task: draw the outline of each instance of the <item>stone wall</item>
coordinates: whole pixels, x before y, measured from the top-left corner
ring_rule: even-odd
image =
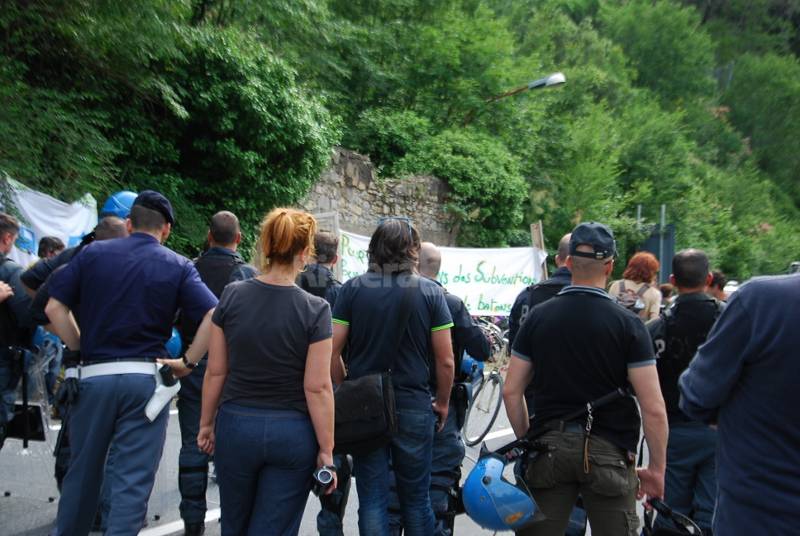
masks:
[[[445,213],[444,208],[449,189],[442,180],[431,176],[413,176],[400,179],[390,178],[378,178],[374,166],[367,157],[345,149],[336,147],[333,152],[331,165],[321,176],[307,197],[299,203],[300,208],[315,214],[333,212],[339,213],[339,224],[341,229],[369,236],[373,231],[379,218],[383,216],[409,216],[424,239],[442,245],[454,245],[456,237],[452,229],[451,218]],[[326,227],[323,219],[321,226]]]

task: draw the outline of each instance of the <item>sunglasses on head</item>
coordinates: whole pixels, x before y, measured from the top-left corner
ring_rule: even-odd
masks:
[[[399,221],[405,223],[407,228],[410,242],[413,242],[412,223],[411,219],[409,217],[397,216],[386,216],[378,219],[378,227],[379,227],[388,221],[394,220]]]

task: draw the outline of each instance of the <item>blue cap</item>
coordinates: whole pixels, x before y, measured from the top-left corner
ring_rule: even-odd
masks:
[[[175,221],[172,206],[168,199],[160,193],[152,190],[147,190],[140,192],[133,203],[133,206],[139,206],[156,211],[163,215],[167,222],[174,225]]]
[[[571,235],[569,249],[570,255],[601,260],[614,257],[616,254],[616,243],[612,231],[606,226],[600,223],[594,222],[585,222],[576,226]],[[576,247],[581,246],[592,246],[593,252],[578,251]]]

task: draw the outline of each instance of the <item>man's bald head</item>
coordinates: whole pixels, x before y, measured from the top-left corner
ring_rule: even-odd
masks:
[[[441,268],[441,253],[438,247],[434,244],[430,242],[422,242],[419,254],[419,271],[421,275],[435,280]]]
[[[127,237],[129,233],[127,227],[125,220],[115,216],[106,216],[100,220],[94,230],[95,234],[95,239],[99,241],[104,240]]]
[[[565,265],[567,257],[569,256],[569,248],[571,233],[568,233],[563,236],[559,242],[557,252],[555,259],[555,263],[557,267],[561,267]]]
[[[227,211],[220,211],[212,216],[209,227],[209,243],[213,246],[219,246],[235,250],[241,239],[241,235],[239,221],[234,213]]]

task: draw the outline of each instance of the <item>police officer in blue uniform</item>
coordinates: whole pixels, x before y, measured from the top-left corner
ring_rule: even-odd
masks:
[[[200,422],[202,386],[208,359],[204,357],[189,375],[182,378],[177,406],[182,442],[179,458],[179,489],[181,496],[180,513],[185,525],[184,536],[197,536],[204,533],[204,521],[206,513],[206,490],[208,478],[209,455],[200,450],[197,443]],[[238,218],[232,212],[220,211],[211,218],[207,239],[209,246],[208,250],[195,261],[195,266],[202,280],[218,299],[227,283],[255,277],[255,269],[247,265],[237,250],[241,235]],[[193,340],[199,323],[182,314],[178,326],[184,346],[188,346]]]
[[[167,404],[150,420],[144,412],[157,386],[157,359],[167,356],[165,345],[171,335],[171,325],[177,310],[201,323],[193,344],[181,360],[190,367],[196,364],[207,351],[211,314],[218,301],[203,283],[191,262],[163,246],[175,221],[171,204],[162,194],[144,190],[136,198],[128,222],[131,232],[130,237],[93,243],[85,248],[64,268],[51,276],[50,297],[46,311],[56,333],[71,350],[80,350],[81,364],[79,371],[80,390],[70,419],[72,448],[71,463],[63,483],[56,530],[58,536],[79,536],[88,534],[99,496],[103,468],[109,448],[112,444],[116,453],[114,469],[111,473],[111,508],[106,535],[135,535],[142,528],[165,438],[168,416]],[[80,332],[71,313],[72,308],[80,315]]]

